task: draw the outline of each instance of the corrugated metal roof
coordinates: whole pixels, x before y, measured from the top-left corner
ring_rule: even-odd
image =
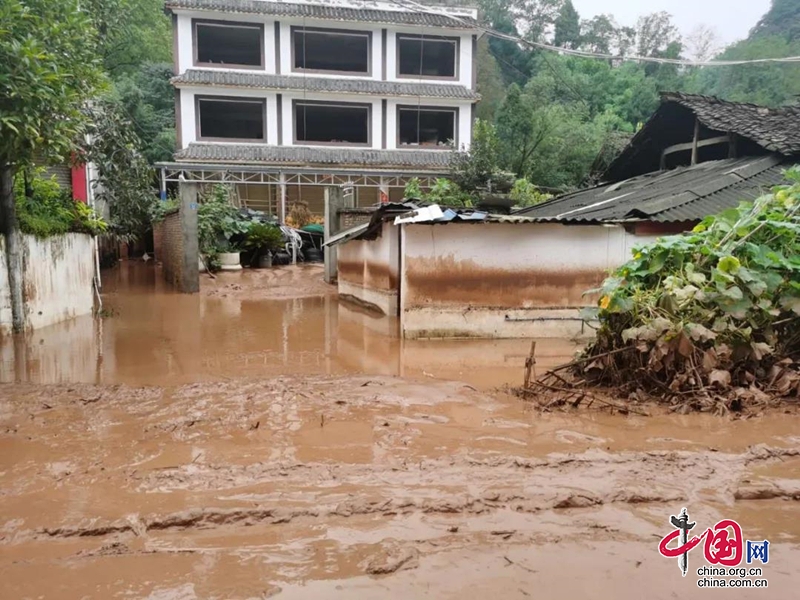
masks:
[[[257,164],[275,164],[300,166],[379,167],[421,170],[434,173],[444,173],[448,171],[452,155],[451,151],[437,150],[380,150],[340,147],[325,148],[301,146],[275,146],[254,144],[194,143],[174,155],[178,162],[203,161],[214,163]]]
[[[299,75],[278,75],[209,70],[190,70],[173,78],[172,83],[177,87],[198,85],[205,86],[231,87],[266,90],[294,90],[298,91],[389,96],[423,97],[478,101],[481,96],[461,85],[448,84],[380,81],[368,79],[357,79],[310,77]]]
[[[698,165],[644,175],[613,184],[596,187],[565,195],[542,204],[519,211],[515,214],[534,218],[539,221],[574,223],[651,221],[664,223],[694,221],[736,206],[743,201],[752,200],[784,181],[782,157],[772,155],[764,157],[755,157],[706,162]]]
[[[468,16],[455,15],[458,20],[441,14],[434,14],[401,9],[393,10],[370,8],[368,2],[362,7],[342,6],[330,2],[326,4],[298,4],[260,0],[166,0],[165,7],[168,11],[177,9],[267,15],[282,17],[303,17],[313,19],[426,26],[440,28],[470,29],[477,25],[476,20]]]

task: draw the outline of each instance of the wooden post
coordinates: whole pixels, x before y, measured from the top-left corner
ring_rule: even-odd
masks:
[[[738,153],[737,144],[737,134],[730,132],[728,133],[729,141],[729,153],[728,158],[737,158]]]
[[[700,126],[699,119],[696,118],[695,122],[693,142],[691,158],[691,165],[693,166],[697,164],[698,158],[698,146],[700,130]]]
[[[18,226],[13,188],[14,170],[10,165],[1,165],[0,170],[0,227],[5,238],[6,265],[8,274],[12,314],[12,328],[15,333],[21,333],[24,329],[25,324],[23,282],[23,264],[21,246],[21,237]]]
[[[537,342],[533,340],[531,347],[530,355],[526,361],[525,366],[525,370],[524,389],[528,389],[531,381],[531,377],[536,378],[535,367],[536,361],[535,357],[535,353]]]

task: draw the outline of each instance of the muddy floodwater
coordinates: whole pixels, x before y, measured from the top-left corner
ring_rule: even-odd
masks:
[[[0,396],[0,598],[193,600],[198,599],[377,599],[590,598],[595,599],[796,598],[800,575],[800,418],[793,410],[740,421],[700,415],[612,416],[595,412],[540,414],[497,388],[519,382],[530,341],[402,342],[393,322],[340,304],[315,267],[228,275],[204,283],[202,294],[189,298],[165,291],[153,266],[125,265],[106,275],[104,320],[81,319],[2,344]],[[770,541],[768,562],[740,566],[761,568],[767,589],[699,589],[697,570],[706,565],[701,545],[690,553],[688,575],[682,578],[677,559],[660,557],[657,545],[682,507],[687,507],[697,535],[724,518],[738,521],[747,540]],[[541,368],[568,360],[576,348],[571,341],[541,341],[537,349]]]

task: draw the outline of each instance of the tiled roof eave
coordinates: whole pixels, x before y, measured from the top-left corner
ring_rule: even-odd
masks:
[[[472,17],[455,14],[452,18],[443,14],[381,9],[365,7],[339,6],[325,3],[321,0],[319,4],[296,4],[289,2],[271,2],[263,0],[166,0],[165,9],[168,13],[177,10],[265,15],[286,18],[296,17],[329,21],[356,22],[396,25],[412,25],[472,31],[476,29],[477,23]]]
[[[333,169],[390,169],[410,172],[421,171],[435,173],[444,173],[448,171],[451,153],[445,150],[376,150],[367,148],[302,146],[272,146],[264,144],[208,143],[196,142],[175,154],[175,161],[183,163],[193,163],[253,166],[298,167]]]
[[[311,93],[327,93],[347,95],[365,95],[386,97],[431,98],[474,103],[480,100],[480,95],[462,85],[407,81],[382,81],[370,79],[343,79],[319,77],[309,77],[301,75],[284,75],[220,70],[192,69],[171,79],[172,84],[177,88],[192,88],[197,87],[278,91],[301,91]]]

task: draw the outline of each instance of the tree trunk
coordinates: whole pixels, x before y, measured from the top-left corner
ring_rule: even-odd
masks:
[[[0,170],[0,227],[5,238],[5,246],[12,313],[12,326],[15,333],[23,332],[24,326],[23,281],[21,247],[21,238],[17,221],[13,187],[14,169],[9,165],[1,165]]]

